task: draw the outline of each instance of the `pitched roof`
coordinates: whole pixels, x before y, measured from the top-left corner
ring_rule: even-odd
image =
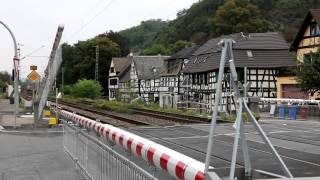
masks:
[[[193,55],[193,56],[187,64],[183,71],[183,72],[188,73],[205,72],[214,70],[219,68],[220,59],[222,47],[218,43],[224,38],[233,38],[236,42],[233,47],[233,51],[235,62],[236,67],[268,68],[289,67],[296,66],[292,53],[290,53],[288,45],[280,33],[274,32],[269,32],[267,33],[254,33],[246,35],[246,37],[242,36],[240,33],[223,36],[216,38],[210,40],[198,49]],[[249,57],[249,54],[252,54],[252,57]]]
[[[115,57],[117,58],[112,58],[112,59],[114,66],[116,72],[119,73],[125,69],[129,64],[130,66],[131,59],[127,57]]]
[[[184,48],[176,53],[169,57],[168,60],[181,59],[187,59],[201,46],[199,45],[192,45],[194,46]]]
[[[313,18],[318,23],[316,24],[320,24],[320,9],[310,9],[305,17],[301,26],[292,44],[291,45],[290,50],[295,51],[298,49],[299,44],[301,41],[307,28]]]
[[[189,59],[192,55],[200,46],[201,45],[192,45],[194,46],[184,48],[168,58],[168,59],[165,60],[160,74],[162,76],[176,76],[181,70],[184,58],[185,59]]]
[[[160,71],[163,65],[163,61],[169,57],[170,56],[133,56],[133,61],[137,72],[138,78],[138,79],[142,79],[146,80],[148,79],[159,78]],[[153,70],[154,68],[155,70],[155,71]]]
[[[116,58],[112,58],[112,59],[116,73],[119,78],[120,83],[121,82],[124,82],[130,80],[129,68],[131,64],[131,57],[120,57]]]

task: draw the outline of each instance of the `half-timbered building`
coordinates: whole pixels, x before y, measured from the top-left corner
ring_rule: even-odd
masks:
[[[131,63],[130,75],[131,87],[135,89],[140,97],[141,97],[148,103],[152,102],[159,103],[159,92],[160,76],[160,72],[163,65],[164,60],[168,58],[170,56],[163,56],[159,55],[157,56],[133,56]]]
[[[312,60],[312,54],[318,52],[319,52],[320,42],[320,27],[319,29],[320,21],[320,9],[311,9],[307,14],[291,46],[291,51],[296,52],[296,59],[301,62],[308,61]],[[289,76],[279,77],[277,82],[278,86],[278,91],[277,93],[279,98],[284,98],[305,99],[316,99],[320,98],[319,96],[311,96],[301,91],[297,84],[296,77],[291,75]]]
[[[160,76],[160,85],[159,89],[160,93],[160,106],[162,107],[166,107],[177,108],[178,102],[183,100],[183,92],[185,91],[186,85],[184,82],[184,77],[182,71],[185,65],[189,60],[189,59],[194,52],[199,48],[199,45],[192,45],[194,46],[184,48],[167,59],[164,60],[163,68],[162,68]]]
[[[114,100],[117,98],[123,98],[121,97],[120,96],[120,89],[124,90],[123,89],[122,87],[125,87],[127,83],[130,79],[130,72],[131,58],[129,55],[128,57],[112,58],[112,59],[109,71],[109,81],[108,79],[109,87],[109,100]]]
[[[195,52],[187,64],[183,71],[187,79],[190,81],[191,85],[190,91],[185,92],[191,100],[200,104],[199,108],[204,108],[207,112],[211,111],[215,97],[217,82],[217,77],[221,55],[222,46],[217,44],[224,38],[232,38],[236,42],[233,47],[233,51],[235,63],[239,78],[242,83],[251,85],[245,89],[248,96],[271,97],[276,97],[277,88],[276,85],[276,79],[279,74],[280,69],[284,67],[292,67],[296,66],[293,56],[289,51],[289,47],[282,35],[276,32],[270,32],[266,33],[255,33],[249,34],[237,33],[212,39],[208,41]],[[229,68],[225,68],[225,73],[223,78],[222,97],[220,108],[221,111],[232,111],[234,108],[234,101],[232,91],[230,84],[230,75]]]

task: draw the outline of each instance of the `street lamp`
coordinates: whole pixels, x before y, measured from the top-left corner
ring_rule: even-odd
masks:
[[[15,106],[14,115],[14,127],[16,127],[16,122],[17,116],[19,113],[19,102],[18,85],[18,81],[19,69],[18,71],[19,64],[19,60],[17,47],[17,43],[14,35],[8,26],[0,20],[0,24],[1,24],[7,29],[11,36],[13,40],[14,46],[14,56],[13,60],[14,66],[14,75],[13,73],[14,79],[14,96],[15,94],[14,101]]]
[[[157,69],[153,66],[152,65],[153,79],[153,87],[154,97],[153,101],[155,102],[155,92],[156,94],[155,85],[155,75],[157,71]],[[150,89],[151,89],[151,88],[150,87]],[[159,95],[158,94],[158,96],[159,96]]]

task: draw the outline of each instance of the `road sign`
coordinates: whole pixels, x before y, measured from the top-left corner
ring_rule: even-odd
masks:
[[[31,67],[30,65],[30,70],[37,70],[37,66],[33,65]]]
[[[34,70],[32,71],[31,72],[28,76],[27,76],[29,80],[34,81],[38,80],[40,77],[40,75]]]

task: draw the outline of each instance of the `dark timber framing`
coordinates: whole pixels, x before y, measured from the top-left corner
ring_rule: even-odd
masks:
[[[267,33],[254,33],[245,35],[239,33],[212,39],[202,46],[196,51],[184,70],[187,79],[191,79],[191,86],[190,91],[185,93],[189,94],[191,100],[198,103],[198,107],[209,112],[211,111],[216,92],[218,65],[220,61],[221,47],[217,45],[222,38],[226,37],[234,39],[236,42],[233,49],[239,80],[244,84],[248,83],[250,86],[246,88],[247,95],[250,97],[254,96],[271,98],[276,97],[277,91],[276,80],[281,68],[286,67],[295,67],[296,65],[293,56],[289,51],[289,48],[282,35],[276,32],[271,32]],[[223,78],[222,93],[222,98],[220,102],[220,111],[230,112],[235,110],[234,101],[230,83],[230,73],[227,67]],[[246,90],[242,89],[240,90],[243,92]]]

